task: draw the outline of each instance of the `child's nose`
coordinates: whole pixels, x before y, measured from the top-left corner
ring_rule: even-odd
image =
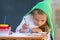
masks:
[[[41,24],[41,21],[38,21],[38,24]]]

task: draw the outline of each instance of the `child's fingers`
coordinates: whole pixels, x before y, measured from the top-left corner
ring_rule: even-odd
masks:
[[[24,23],[25,26],[28,26],[28,24]]]
[[[28,24],[24,23],[22,27],[25,29],[26,28],[28,28]]]
[[[23,32],[22,33],[26,31],[24,29],[20,29],[19,32]]]

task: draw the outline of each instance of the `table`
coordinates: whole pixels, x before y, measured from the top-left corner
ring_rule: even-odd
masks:
[[[42,37],[40,36],[36,36],[28,34],[27,35],[22,33],[21,34],[17,33],[13,33],[12,35],[2,35],[4,36],[0,35],[0,40],[42,40]]]
[[[41,40],[41,37],[0,37],[0,40]]]

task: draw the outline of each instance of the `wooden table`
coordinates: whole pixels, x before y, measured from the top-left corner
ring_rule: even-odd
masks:
[[[25,36],[20,37],[16,35],[16,36],[9,35],[7,36],[0,36],[0,40],[42,40],[42,37],[40,36],[29,36],[23,37]]]
[[[0,37],[0,40],[42,40],[41,37]]]

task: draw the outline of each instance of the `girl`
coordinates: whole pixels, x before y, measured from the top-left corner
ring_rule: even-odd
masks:
[[[51,40],[53,40],[54,37],[53,25],[52,25],[51,17],[52,17],[51,0],[44,0],[43,2],[40,2],[36,5],[23,17],[23,19],[20,25],[17,27],[16,32],[19,32],[19,33],[28,33],[29,32],[39,33],[39,32],[47,32],[47,34],[49,34],[50,37],[48,37],[48,40],[50,40],[49,38],[52,37],[52,39]],[[50,34],[49,33],[50,33]]]
[[[23,20],[24,20],[24,22],[22,21],[21,25],[19,25],[19,29],[16,30],[17,32],[19,32],[19,33],[29,33],[30,32],[30,33],[39,33],[39,32],[46,32],[49,33],[49,31],[50,30],[47,22],[47,17],[46,14],[44,14],[44,12],[41,10],[40,9],[35,9],[30,13],[30,15],[27,16],[25,16]],[[47,39],[47,35],[45,37],[42,38]],[[23,24],[22,24],[23,23]]]
[[[23,20],[26,21],[21,23],[21,26],[18,27],[22,27],[16,30],[16,31],[25,33],[26,32],[31,32],[36,33],[43,32],[47,32],[48,34],[49,30],[49,27],[47,21],[47,17],[45,13],[44,15],[44,12],[42,10],[36,9],[32,11],[30,15],[26,16],[25,15]],[[23,23],[23,24],[22,25],[22,23]]]

